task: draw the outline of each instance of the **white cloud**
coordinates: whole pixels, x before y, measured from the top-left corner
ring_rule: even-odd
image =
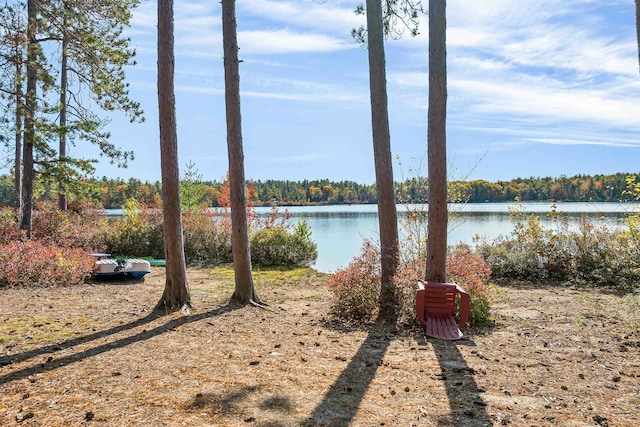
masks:
[[[263,54],[299,53],[308,52],[328,52],[353,48],[355,45],[346,44],[342,40],[321,34],[301,33],[297,33],[293,32],[288,29],[283,29],[272,31],[238,31],[238,42],[242,53]]]
[[[328,31],[341,38],[351,38],[350,33],[351,29],[356,28],[364,24],[366,20],[363,16],[355,16],[354,9],[358,2],[331,1],[315,0],[293,1],[259,0],[238,0],[238,9],[245,14],[259,16],[271,22],[296,26],[317,31]]]
[[[476,114],[522,115],[526,119],[533,117],[543,118],[548,121],[557,123],[567,121],[585,121],[623,127],[631,127],[635,128],[639,126],[638,119],[640,115],[640,104],[629,98],[617,98],[608,96],[606,91],[591,89],[567,89],[542,83],[528,82],[510,82],[462,80],[452,80],[451,88],[476,101],[470,110]]]

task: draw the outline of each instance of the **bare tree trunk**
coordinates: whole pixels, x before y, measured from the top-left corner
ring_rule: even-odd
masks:
[[[636,23],[637,41],[638,46],[638,50],[639,68],[640,66],[640,0],[635,0]]]
[[[243,148],[242,139],[239,76],[239,69],[236,16],[235,11],[235,0],[222,0],[223,45],[224,55],[226,115],[229,170],[230,198],[232,221],[232,251],[234,263],[235,279],[235,290],[231,300],[242,304],[259,303],[252,277],[252,271],[247,222]]]
[[[67,105],[67,97],[68,79],[67,75],[68,53],[67,18],[68,8],[67,2],[63,1],[63,33],[61,47],[62,48],[61,63],[60,92],[60,101],[61,107],[59,119],[59,158],[60,162],[59,166],[63,172],[66,165],[66,139]],[[67,201],[66,190],[63,182],[64,178],[59,177],[58,184],[58,206],[61,211],[67,211]]]
[[[446,134],[446,116],[447,94],[446,67],[446,0],[429,0],[429,99],[428,122],[428,170],[429,204],[426,280],[434,282],[446,282],[447,230],[448,217],[447,206]]]
[[[27,62],[26,66],[27,80],[25,111],[24,148],[23,159],[23,182],[22,189],[23,193],[22,202],[22,212],[20,224],[20,229],[26,231],[28,237],[31,238],[32,226],[33,196],[34,175],[35,175],[33,151],[34,151],[35,133],[35,115],[37,99],[37,56],[38,48],[36,35],[37,0],[28,0],[27,5],[28,22],[27,27]]]
[[[166,269],[166,279],[164,292],[156,307],[172,311],[181,309],[188,312],[191,305],[189,288],[187,282],[181,218],[180,183],[174,87],[174,47],[173,0],[160,0],[158,6],[158,94],[163,204],[163,226],[165,247]]]
[[[379,303],[382,317],[390,318],[395,314],[396,308],[394,277],[397,271],[399,246],[392,163],[390,140],[386,78],[382,9],[380,0],[367,0],[367,28],[372,128],[378,209],[381,255],[381,291]]]
[[[23,127],[22,88],[22,77],[23,67],[19,45],[16,41],[15,99],[16,100],[15,123],[15,146],[14,169],[14,207],[18,216],[18,223],[22,222],[21,221],[22,195],[22,131]]]

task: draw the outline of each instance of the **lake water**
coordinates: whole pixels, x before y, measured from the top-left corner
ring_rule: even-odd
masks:
[[[377,205],[336,205],[334,206],[311,206],[286,208],[289,212],[294,223],[301,217],[305,218],[312,230],[312,239],[318,244],[318,258],[314,268],[323,272],[333,272],[338,268],[346,266],[353,257],[359,253],[363,239],[368,238],[378,239],[378,224]],[[491,239],[512,233],[513,227],[509,214],[509,207],[514,208],[516,204],[498,203],[482,203],[478,204],[450,204],[451,217],[449,225],[448,244],[453,245],[461,242],[471,244],[474,236],[478,235]],[[627,203],[565,203],[557,203],[557,211],[562,213],[562,218],[567,220],[571,227],[577,227],[582,218],[587,218],[596,224],[605,225],[615,228],[624,226],[624,215],[640,205]],[[551,209],[552,203],[522,203],[526,213],[533,213],[539,215],[544,226],[549,228],[554,226],[553,220],[546,215]],[[397,210],[400,216],[409,209],[403,205],[398,205]],[[259,214],[266,214],[269,208],[257,208]]]
[[[313,268],[323,272],[333,272],[338,268],[346,266],[353,257],[359,253],[363,239],[378,239],[378,224],[377,205],[333,205],[331,206],[312,206],[280,208],[280,212],[288,211],[291,215],[291,221],[295,224],[299,218],[304,217],[312,229],[312,239],[318,244],[318,258]],[[477,204],[451,204],[449,209],[451,213],[448,238],[449,245],[454,245],[461,242],[471,244],[474,236],[480,236],[490,239],[510,234],[514,228],[509,215],[509,208],[515,208],[516,204],[500,203],[479,203]],[[571,228],[576,228],[581,219],[586,218],[598,225],[606,225],[612,228],[624,227],[624,214],[640,207],[638,203],[608,203],[564,202],[557,204],[557,210],[568,223]],[[552,219],[546,215],[551,211],[552,203],[547,202],[535,203],[521,203],[526,212],[540,215],[542,225],[548,228],[555,227]],[[400,216],[408,211],[407,206],[398,205],[397,210]],[[258,215],[266,215],[271,208],[257,208]],[[107,214],[117,216],[122,214],[122,210],[108,210]],[[417,208],[427,210],[425,205]]]

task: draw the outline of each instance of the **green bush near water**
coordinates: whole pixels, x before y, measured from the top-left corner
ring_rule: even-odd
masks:
[[[613,230],[605,226],[596,226],[589,221],[583,219],[577,230],[570,230],[567,224],[553,206],[549,215],[555,219],[555,227],[547,229],[541,226],[539,217],[533,214],[527,215],[521,206],[511,212],[514,229],[510,235],[501,237],[492,241],[478,240],[476,250],[491,266],[493,277],[497,279],[512,279],[530,281],[551,281],[578,286],[611,287],[626,291],[636,291],[640,282],[640,250],[634,236],[640,235],[640,222],[636,222],[637,214],[627,215],[627,229]]]
[[[32,239],[27,239],[25,233],[19,230],[14,211],[9,209],[0,211],[0,286],[60,286],[81,283],[92,273],[94,259],[88,254],[96,252],[109,253],[116,257],[145,257],[164,258],[162,212],[157,209],[150,209],[130,199],[123,207],[123,217],[116,219],[107,219],[101,212],[86,206],[80,206],[78,211],[61,212],[52,204],[41,205],[34,211]],[[283,220],[278,222],[275,212],[266,220],[260,220],[255,216],[250,216],[252,223],[250,239],[256,247],[251,249],[255,266],[282,266],[286,267],[307,266],[313,263],[317,257],[317,246],[311,239],[310,229],[304,219],[293,228]],[[188,265],[210,265],[225,264],[232,261],[231,246],[231,222],[228,213],[203,210],[190,210],[183,213],[183,227],[185,256]]]
[[[297,223],[292,233],[282,226],[278,226],[256,230],[250,235],[250,243],[252,263],[262,266],[310,266],[317,258],[317,246],[311,239],[311,232],[307,222],[303,219]]]
[[[306,221],[302,220],[294,227],[283,221],[277,221],[277,211],[274,217],[270,216],[264,220],[259,219],[256,214],[249,215],[250,225],[250,242],[252,263],[257,266],[310,266],[317,258],[317,246],[311,239],[311,231]],[[158,210],[153,210],[142,207],[134,200],[130,200],[123,208],[123,218],[111,221],[105,233],[105,251],[118,256],[135,257],[152,256],[156,258],[164,258],[162,224],[162,213]],[[185,211],[182,216],[185,258],[188,265],[218,265],[232,262],[231,231],[231,221],[228,211],[223,209],[217,210],[194,209]]]

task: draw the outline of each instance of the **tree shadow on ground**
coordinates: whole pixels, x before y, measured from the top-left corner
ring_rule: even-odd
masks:
[[[67,349],[95,340],[115,334],[147,324],[157,319],[163,315],[160,311],[155,310],[144,317],[129,323],[124,324],[83,336],[70,339],[60,343],[52,344],[8,356],[4,356],[0,358],[0,367],[22,362],[31,358],[50,353]]]
[[[4,384],[38,374],[54,370],[112,350],[122,348],[134,343],[152,338],[174,329],[182,325],[221,315],[243,307],[239,305],[228,304],[202,313],[180,317],[169,321],[150,330],[144,330],[129,336],[75,353],[58,358],[51,357],[46,363],[41,363],[0,376],[0,384]],[[163,312],[156,310],[146,316],[133,322],[85,336],[72,339],[59,344],[45,346],[40,348],[10,356],[8,365],[26,360],[35,356],[62,350],[112,335],[141,326],[161,317]]]
[[[459,426],[486,426],[493,425],[486,410],[486,404],[482,397],[483,390],[478,387],[475,378],[476,371],[468,365],[459,349],[460,346],[475,346],[474,342],[466,338],[459,341],[450,341],[428,338],[438,361],[441,371],[440,377],[444,383],[451,411],[448,415],[439,417],[437,421],[438,425],[446,426],[454,425]],[[422,344],[426,345],[427,339],[423,332],[422,337]]]
[[[212,393],[198,393],[194,398],[192,402],[187,405],[187,409],[194,410],[205,411],[211,415],[228,415],[237,411],[236,404],[237,403],[243,400],[259,388],[256,386],[247,386],[226,394],[220,395]]]
[[[378,319],[371,327],[366,338],[347,366],[327,392],[323,400],[306,420],[301,423],[302,426],[347,426],[354,418],[363,398],[376,374],[378,367],[382,365],[384,356],[391,342],[397,335],[397,330],[395,326],[395,321],[385,321]]]
[[[367,337],[347,366],[329,389],[322,401],[308,418],[300,424],[303,426],[349,426],[353,420],[370,385],[373,380],[391,342],[399,334],[394,323],[385,323],[379,320],[371,327]],[[444,416],[436,417],[438,425],[485,426],[492,424],[486,409],[486,404],[480,394],[484,391],[479,389],[475,380],[475,371],[468,366],[458,346],[475,346],[473,342],[466,339],[458,342],[432,339],[427,339],[422,327],[416,341],[425,347],[430,341],[442,372],[440,377],[444,382],[451,412]]]

